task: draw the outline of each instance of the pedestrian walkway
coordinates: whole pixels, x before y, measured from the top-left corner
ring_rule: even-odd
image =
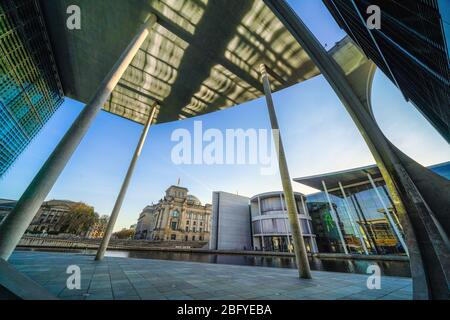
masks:
[[[94,261],[94,256],[69,253],[56,253],[15,251],[9,261],[14,267],[61,299],[92,300],[127,300],[131,299],[162,300],[194,300],[199,299],[236,300],[273,300],[277,299],[302,300],[322,299],[329,300],[343,299],[372,300],[410,300],[412,296],[412,282],[410,278],[388,277],[381,277],[381,290],[369,290],[366,284],[368,275],[313,271],[313,280],[298,279],[296,269],[241,266],[175,261],[107,257],[101,262]],[[69,265],[78,265],[81,271],[81,290],[69,290],[66,286],[68,275],[66,271]]]

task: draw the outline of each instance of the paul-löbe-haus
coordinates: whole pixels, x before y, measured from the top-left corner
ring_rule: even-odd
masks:
[[[334,90],[360,131],[376,161],[394,204],[408,249],[416,299],[449,299],[449,242],[450,225],[448,210],[450,206],[449,181],[418,164],[400,151],[383,135],[375,120],[371,109],[370,88],[377,64],[402,89],[404,77],[427,84],[426,77],[418,79],[414,73],[402,72],[388,53],[390,49],[403,46],[384,31],[359,28],[369,3],[363,0],[348,1],[354,7],[347,10],[342,4],[346,1],[329,1],[335,16],[354,40],[345,39],[328,53],[284,0],[207,1],[181,0],[175,5],[170,1],[42,0],[2,0],[0,4],[1,86],[1,173],[6,170],[60,104],[63,95],[85,103],[85,107],[23,194],[12,211],[0,225],[0,257],[7,261],[47,195],[99,112],[104,110],[143,125],[143,132],[119,193],[96,260],[102,259],[149,128],[153,124],[173,121],[224,109],[265,95],[272,129],[279,130],[271,93],[322,74]],[[419,51],[426,42],[447,55],[439,55],[439,69],[432,64],[438,59],[423,59],[421,55],[408,54],[417,64],[408,64],[408,70],[426,70],[421,74],[440,79],[448,86],[434,86],[435,97],[448,97],[449,69],[446,40],[449,10],[442,9],[448,1],[411,0],[402,8],[398,1],[379,1],[390,10],[383,11],[381,24],[387,26],[396,18],[412,36],[411,41]],[[301,279],[311,279],[305,244],[297,217],[295,198],[280,133],[279,166],[294,251]],[[435,113],[426,91],[415,90],[426,97],[410,96],[416,105],[444,136],[448,137],[449,108],[439,108]],[[81,7],[83,16],[80,30],[67,29],[67,8],[73,5]],[[406,14],[404,8],[415,8]],[[428,109],[422,106],[429,101]]]

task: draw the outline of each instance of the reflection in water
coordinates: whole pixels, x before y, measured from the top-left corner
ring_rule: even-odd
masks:
[[[295,268],[294,257],[268,256],[238,255],[220,254],[195,253],[173,252],[145,251],[107,251],[106,256],[115,257],[122,257],[148,259],[170,260],[222,264],[238,265],[257,266],[285,268]],[[383,275],[390,276],[410,277],[409,263],[401,261],[352,260],[344,259],[328,259],[310,258],[311,269],[313,270],[350,273],[365,274],[368,266],[375,264],[379,266]]]

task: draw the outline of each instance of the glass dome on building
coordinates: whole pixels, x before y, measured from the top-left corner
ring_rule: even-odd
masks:
[[[193,203],[197,205],[201,205],[201,201],[195,196],[193,195],[187,195],[187,199],[188,201],[192,201]]]

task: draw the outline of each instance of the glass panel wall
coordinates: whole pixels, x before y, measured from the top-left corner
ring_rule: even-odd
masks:
[[[371,254],[399,254],[404,252],[387,218],[384,206],[386,206],[401,231],[401,228],[384,181],[376,181],[378,193],[380,194],[380,199],[368,180],[366,184],[345,188],[346,198],[346,203],[340,191],[331,192],[329,196],[337,219],[338,224],[344,238],[348,251],[355,253],[364,253],[359,235],[362,234],[365,244]],[[313,222],[313,231],[317,236],[317,242],[320,252],[344,252],[335,221],[334,216],[324,192],[319,193],[307,196],[307,206]],[[352,226],[352,219],[355,226]]]

